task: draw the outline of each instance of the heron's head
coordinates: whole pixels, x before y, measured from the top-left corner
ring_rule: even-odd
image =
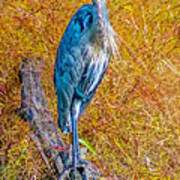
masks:
[[[107,4],[107,0],[91,0],[93,1],[93,5],[96,6],[97,10],[98,20],[98,22],[100,33],[101,34],[99,39],[106,47],[106,45],[109,46],[111,51],[113,55],[117,55],[118,53],[117,39],[117,35],[114,31],[109,20],[108,15],[108,10],[106,6]]]

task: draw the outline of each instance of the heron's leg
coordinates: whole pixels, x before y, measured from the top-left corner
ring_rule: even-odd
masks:
[[[73,160],[73,167],[76,168],[77,168],[77,165],[87,165],[90,163],[86,160],[81,159],[80,154],[79,142],[78,131],[78,120],[77,122],[74,118],[73,122],[74,120],[74,123],[72,123],[72,127],[73,139],[73,149],[72,153],[74,154],[72,154]]]
[[[73,165],[74,169],[76,169],[76,165],[78,161],[79,155],[78,156],[79,150],[78,135],[77,121],[73,116],[72,121],[72,138],[73,148],[72,155]]]
[[[77,157],[77,161],[79,161],[80,157],[79,145],[79,141],[78,130],[78,121],[76,121],[76,145]]]
[[[74,104],[72,108],[72,115],[71,113],[72,121],[72,141],[73,147],[72,156],[73,162],[73,166],[75,169],[77,164],[78,164],[80,157],[79,149],[78,134],[78,120],[80,112],[80,107],[81,103],[80,101],[76,101],[75,103],[74,101]]]

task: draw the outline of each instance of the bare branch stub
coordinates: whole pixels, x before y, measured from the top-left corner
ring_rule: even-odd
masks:
[[[50,168],[47,159],[51,159],[54,165],[58,175],[60,175],[60,179],[67,179],[69,176],[71,180],[72,178],[71,171],[65,170],[72,162],[72,157],[71,152],[60,152],[52,147],[57,146],[66,148],[66,147],[59,133],[57,125],[53,119],[51,113],[47,109],[48,105],[45,96],[44,92],[41,85],[41,79],[40,72],[43,66],[43,59],[39,58],[27,58],[22,61],[20,68],[19,75],[21,83],[22,88],[21,89],[21,107],[16,111],[20,117],[29,122],[31,128],[33,132],[31,136],[37,147],[41,152],[42,157],[47,165],[48,169]],[[80,171],[83,168],[85,169],[85,178],[81,174],[81,178],[77,178],[80,179],[94,179],[96,172],[92,170],[93,168],[89,166],[86,167],[79,167]],[[75,177],[79,177],[79,172],[75,173]]]

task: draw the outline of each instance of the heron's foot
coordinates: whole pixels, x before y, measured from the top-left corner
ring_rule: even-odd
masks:
[[[69,165],[68,167],[64,169],[64,171],[60,174],[59,179],[60,180],[67,179],[71,179],[72,174],[74,176],[76,177],[73,179],[77,178],[75,179],[80,179],[81,177],[81,175],[77,172],[76,171],[72,165]]]
[[[75,169],[73,165],[71,165],[67,167],[61,174],[59,178],[59,180],[66,180],[64,179],[73,180],[86,180],[88,179],[86,173],[86,171],[84,167],[78,165]]]
[[[99,175],[98,176],[100,175],[97,168],[91,163],[88,161],[84,159],[79,159],[76,165],[77,169],[79,166],[79,168],[83,168],[89,171],[95,175],[95,176]]]
[[[69,179],[70,180],[87,180],[89,179],[96,180],[96,177],[99,176],[100,176],[100,172],[98,172],[98,170],[89,162],[87,160],[79,159],[77,163],[76,164],[75,169],[73,165],[70,165],[66,168],[65,169],[61,174],[59,178],[59,180]]]

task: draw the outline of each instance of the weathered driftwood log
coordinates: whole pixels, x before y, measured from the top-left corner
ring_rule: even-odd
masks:
[[[51,159],[57,172],[58,179],[95,179],[95,174],[98,174],[94,170],[91,165],[83,166],[76,168],[79,170],[74,172],[72,168],[68,168],[72,162],[71,150],[68,152],[64,151],[60,152],[52,147],[57,146],[62,147],[66,149],[67,147],[64,143],[58,131],[58,128],[56,123],[53,119],[50,113],[47,108],[47,102],[45,99],[45,95],[41,85],[41,80],[40,71],[43,65],[43,59],[39,58],[28,58],[23,60],[20,67],[19,75],[22,87],[21,92],[22,101],[21,102],[21,108],[17,110],[18,115],[24,119],[25,121],[29,121],[30,126],[33,132],[31,136],[37,147],[41,153],[42,157],[46,163],[49,170],[53,168],[49,164],[49,159]]]

